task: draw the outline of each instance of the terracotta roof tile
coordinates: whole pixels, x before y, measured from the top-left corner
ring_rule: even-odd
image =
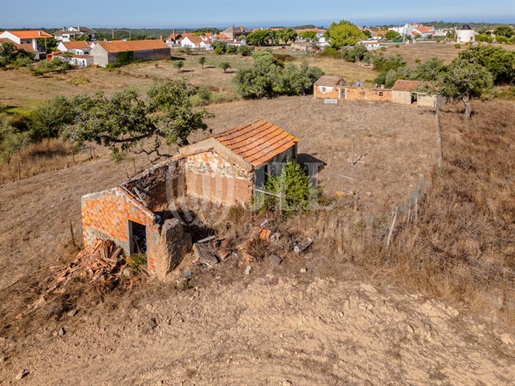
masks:
[[[264,120],[256,120],[256,121],[239,126],[215,136],[214,139],[255,167],[257,167],[269,161],[277,155],[294,146],[300,140],[273,124]]]
[[[418,88],[423,85],[423,82],[419,81],[409,80],[397,80],[393,87],[392,86],[391,90],[396,91],[412,91]]]
[[[330,87],[339,86],[341,81],[343,80],[339,77],[335,76],[322,76],[315,82],[314,86],[323,86]]]
[[[20,30],[22,31],[14,30],[7,31],[21,39],[30,39],[37,38],[35,39],[44,38],[52,38],[53,36],[41,30]]]
[[[92,48],[84,41],[71,41],[69,42],[63,42],[62,44],[68,49],[77,49]]]
[[[170,49],[167,44],[160,40],[136,40],[134,41],[122,41],[100,42],[96,43],[101,46],[108,52],[140,51],[156,49]]]

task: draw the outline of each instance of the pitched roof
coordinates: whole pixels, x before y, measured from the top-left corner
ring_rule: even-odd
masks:
[[[13,35],[21,39],[29,39],[52,38],[52,35],[49,34],[44,31],[40,30],[11,30],[7,31],[9,32]]]
[[[160,40],[136,40],[134,41],[121,41],[101,42],[97,42],[97,44],[103,47],[107,52],[111,52],[140,51],[158,49],[171,49],[167,44]]]
[[[342,78],[335,76],[322,76],[313,84],[316,86],[323,86],[330,87],[339,86],[341,81],[342,81]]]
[[[253,122],[244,124],[224,132],[215,136],[214,139],[234,153],[255,167],[257,167],[269,161],[277,155],[287,150],[296,144],[300,140],[273,124],[265,120],[261,119]]]
[[[397,80],[391,90],[396,91],[412,91],[418,88],[423,85],[423,82],[419,81],[411,80]]]
[[[204,41],[200,36],[192,34],[187,33],[182,37],[181,41],[185,39],[186,38],[194,44],[196,45],[200,45]]]
[[[69,42],[63,42],[62,44],[68,49],[77,49],[92,48],[84,41],[71,41]]]
[[[4,42],[9,42],[15,45],[18,50],[22,49],[28,52],[35,52],[31,43],[19,44],[15,42],[14,42],[8,38],[0,38],[0,44]]]

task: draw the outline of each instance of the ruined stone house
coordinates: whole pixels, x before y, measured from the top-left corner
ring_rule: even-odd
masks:
[[[296,158],[298,139],[266,120],[258,120],[237,127],[194,144],[181,148],[178,154],[130,179],[120,186],[100,192],[88,194],[82,197],[82,221],[84,246],[93,246],[95,239],[110,239],[123,248],[126,254],[146,253],[149,270],[164,277],[179,264],[186,250],[191,247],[191,239],[170,209],[173,202],[179,198],[188,196],[228,205],[244,205],[250,202],[255,187],[261,187],[269,175],[278,174],[282,163]]]

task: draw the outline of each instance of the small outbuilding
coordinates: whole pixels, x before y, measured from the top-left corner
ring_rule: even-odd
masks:
[[[94,58],[94,64],[103,67],[110,63],[114,63],[122,57],[124,61],[141,60],[152,60],[169,59],[171,55],[171,49],[167,44],[160,40],[137,40],[133,41],[122,41],[100,42],[96,42],[90,52],[90,53]]]
[[[409,105],[414,104],[420,107],[426,107],[435,108],[437,97],[436,95],[430,95],[427,93],[422,91],[425,83],[420,81],[408,80],[397,80],[391,90],[392,94],[392,103]]]
[[[314,84],[313,89],[313,93],[315,98],[329,99],[337,99],[335,100],[343,99],[341,96],[342,91],[342,87],[346,85],[346,82],[342,78],[335,76],[321,76]]]

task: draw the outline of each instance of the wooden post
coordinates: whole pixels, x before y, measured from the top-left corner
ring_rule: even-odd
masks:
[[[136,175],[136,169],[135,158],[133,158],[133,163],[134,175]]]
[[[281,215],[282,213],[282,206],[283,208],[282,201],[282,192],[280,192],[279,195],[279,211]]]
[[[70,230],[72,243],[74,247],[77,247],[74,236],[72,223],[71,219],[69,222],[70,226]]]
[[[18,177],[21,181],[21,161],[18,161]]]
[[[72,146],[72,159],[74,165],[75,163],[74,150]]]
[[[352,149],[351,160],[351,164],[353,164],[354,160],[354,137],[352,137]]]
[[[438,166],[440,169],[442,164],[443,158],[443,147],[442,143],[441,130],[439,116],[439,109],[438,98],[437,96],[436,105],[436,121],[438,140],[439,151],[438,160]]]
[[[394,214],[392,223],[390,228],[389,233],[387,240],[386,247],[389,248],[391,240],[397,217],[398,211],[398,207],[396,207]]]

